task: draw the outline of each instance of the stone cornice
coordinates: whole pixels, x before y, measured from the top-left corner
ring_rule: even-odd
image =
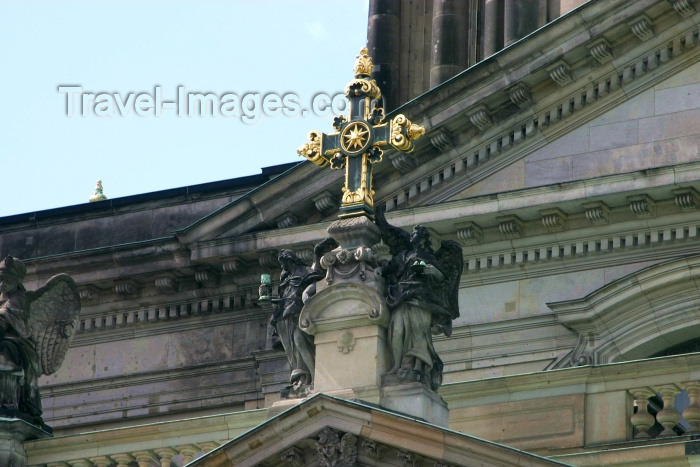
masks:
[[[596,361],[608,362],[621,356],[626,359],[643,358],[654,352],[654,345],[660,350],[669,344],[667,333],[681,333],[680,342],[697,336],[700,320],[696,312],[695,298],[700,292],[697,282],[700,277],[700,255],[694,255],[651,266],[612,282],[580,299],[552,303],[548,304],[560,323],[584,336],[588,336],[595,344],[588,351],[594,355]],[[647,354],[641,354],[636,350],[642,346]],[[653,343],[654,339],[659,340],[663,336],[663,342]]]
[[[423,123],[434,137],[420,139],[416,154],[424,154],[423,161],[401,178],[387,161],[376,169],[381,180],[376,198],[391,200],[397,191],[402,193],[407,185],[423,186],[436,198],[421,198],[421,204],[448,198],[447,191],[434,189],[443,181],[469,168],[470,175],[459,177],[471,183],[512,162],[513,158],[499,156],[513,151],[517,158],[626,99],[645,86],[691,61],[697,52],[685,52],[698,40],[694,17],[680,18],[668,2],[660,0],[637,0],[622,2],[591,2],[542,28],[528,37],[403,106],[401,110],[411,117],[424,116]],[[266,224],[284,215],[291,205],[302,222],[307,220],[308,214],[300,217],[298,212],[318,212],[313,200],[315,195],[329,189],[333,194],[343,175],[340,171],[321,170],[311,164],[301,164],[194,224],[176,233],[178,239],[188,246],[223,235],[235,237],[246,232],[274,227]],[[644,12],[654,23],[656,35],[638,46],[637,39],[624,22]],[[689,31],[656,59],[658,63],[641,78],[642,71],[635,72],[641,60],[651,56],[650,52],[667,44],[673,32],[684,28]],[[476,138],[476,128],[469,121],[467,110],[481,104],[497,121]],[[545,68],[562,59],[568,64],[572,78],[562,89],[554,83]],[[591,55],[588,45],[599,45],[601,37],[614,46],[609,52],[614,57],[601,63]],[[489,159],[488,163],[475,170],[467,161],[475,156]],[[572,116],[560,123],[568,110],[558,111],[565,100],[567,109],[572,101]],[[511,101],[513,86],[520,84],[519,91]],[[450,134],[450,144],[436,134]],[[456,158],[466,165],[452,167]],[[329,213],[323,205],[320,219]],[[435,151],[446,151],[436,158]],[[388,152],[386,159],[396,157]],[[432,174],[424,181],[426,171]],[[667,55],[673,64],[666,63]]]
[[[455,383],[444,384],[438,392],[447,401],[450,408],[478,406],[486,404],[495,404],[508,401],[534,399],[542,396],[542,391],[547,390],[549,396],[554,395],[585,393],[589,394],[628,389],[634,387],[667,383],[669,381],[692,381],[700,378],[700,353],[657,358],[658,364],[650,364],[650,360],[637,361],[591,366],[585,366],[555,370],[544,373],[538,372]]]
[[[441,95],[439,87],[401,108],[410,114],[416,106],[427,115],[422,123],[429,134],[442,129],[452,130],[454,147],[438,154],[425,142],[419,141],[416,153],[424,155],[422,164],[399,178],[391,177],[380,180],[377,197],[386,200],[388,211],[409,203],[415,205],[435,203],[449,198],[470,185],[491,175],[506,166],[639,93],[676,72],[696,62],[700,51],[697,46],[699,14],[682,21],[667,2],[657,2],[652,10],[657,32],[653,38],[640,44],[630,31],[622,35],[619,27],[605,33],[615,45],[614,58],[601,63],[589,56],[587,47],[577,43],[563,45],[556,50],[577,66],[572,73],[573,78],[560,89],[552,83],[547,84],[548,76],[535,71],[540,56],[520,58],[516,65],[529,71],[526,83],[533,90],[534,104],[520,109],[511,100],[510,75],[491,70],[492,75],[482,77],[487,84],[452,92],[450,98]],[[493,110],[500,117],[487,131],[463,129],[470,116],[468,110],[478,105]],[[478,77],[478,70],[470,69],[446,83],[445,87],[458,86],[460,76],[466,81],[471,73]],[[549,30],[545,26],[540,34],[554,40],[556,28]],[[447,101],[448,108],[421,105],[425,101],[441,105]],[[626,2],[627,7],[634,9],[646,2]],[[499,59],[498,55],[473,68],[488,67],[488,61]],[[623,3],[589,2],[589,6],[607,3],[610,7]],[[589,43],[598,45],[605,37],[601,36]],[[482,88],[487,87],[490,93],[484,94]],[[463,128],[461,132],[454,132],[455,127]],[[538,40],[532,37],[526,43]],[[560,44],[558,37],[553,43]]]

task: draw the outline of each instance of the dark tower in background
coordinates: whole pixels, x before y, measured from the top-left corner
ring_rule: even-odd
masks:
[[[375,64],[373,75],[385,96],[388,111],[436,86],[476,63],[519,40],[542,26],[582,4],[588,0],[370,0],[369,9],[367,46]]]

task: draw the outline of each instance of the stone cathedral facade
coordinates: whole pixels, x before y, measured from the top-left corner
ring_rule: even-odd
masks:
[[[285,437],[283,431],[319,433],[330,418],[361,429],[357,465],[461,465],[517,465],[695,465],[700,456],[700,238],[700,5],[692,0],[558,1],[370,1],[368,47],[376,66],[374,76],[386,96],[388,116],[400,111],[427,131],[411,156],[388,151],[375,169],[375,200],[386,205],[388,221],[403,228],[424,224],[434,238],[460,241],[465,259],[459,294],[460,315],[450,336],[434,339],[445,368],[439,394],[449,407],[449,431],[397,417],[357,401],[318,394],[284,413],[273,410],[290,373],[283,353],[270,347],[268,331],[269,308],[257,300],[261,274],[272,274],[273,292],[280,275],[275,252],[289,248],[308,263],[338,209],[343,171],[321,170],[306,161],[266,168],[258,175],[15,216],[0,219],[0,256],[11,254],[26,260],[28,289],[61,271],[71,274],[79,286],[82,305],[81,324],[61,371],[40,381],[46,423],[54,427],[56,438],[25,442],[30,466],[181,466],[199,457],[204,465],[242,465],[267,448],[254,465],[318,465],[313,446]]]

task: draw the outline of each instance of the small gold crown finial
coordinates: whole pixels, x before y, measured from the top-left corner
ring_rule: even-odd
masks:
[[[103,193],[102,181],[98,180],[96,184],[95,192],[90,196],[89,201],[92,202],[102,201],[107,199],[107,198]]]
[[[355,58],[357,58],[354,69],[356,78],[367,77],[371,75],[373,68],[372,58],[368,55],[368,49],[365,47],[361,49],[360,54]]]

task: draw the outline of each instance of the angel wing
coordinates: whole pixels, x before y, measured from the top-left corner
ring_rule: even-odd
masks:
[[[27,292],[30,303],[29,328],[31,336],[35,343],[40,365],[40,371],[45,375],[50,375],[57,371],[64,359],[73,336],[74,330],[77,326],[80,310],[80,301],[78,289],[73,279],[65,274],[60,274],[50,278],[44,286],[32,292]]]
[[[435,255],[436,259],[440,262],[445,279],[445,284],[443,288],[443,298],[446,304],[446,308],[450,311],[451,317],[448,328],[443,330],[448,336],[451,331],[451,321],[459,316],[459,308],[458,299],[459,283],[463,268],[463,255],[462,248],[459,243],[451,240],[444,240]]]
[[[328,237],[314,246],[314,260],[312,268],[317,271],[321,271],[322,269],[320,263],[321,258],[327,253],[339,246],[336,240],[331,237]]]
[[[410,234],[403,229],[390,225],[387,221],[384,214],[385,206],[377,207],[375,224],[379,227],[382,241],[388,246],[392,255],[396,255],[410,248]]]

